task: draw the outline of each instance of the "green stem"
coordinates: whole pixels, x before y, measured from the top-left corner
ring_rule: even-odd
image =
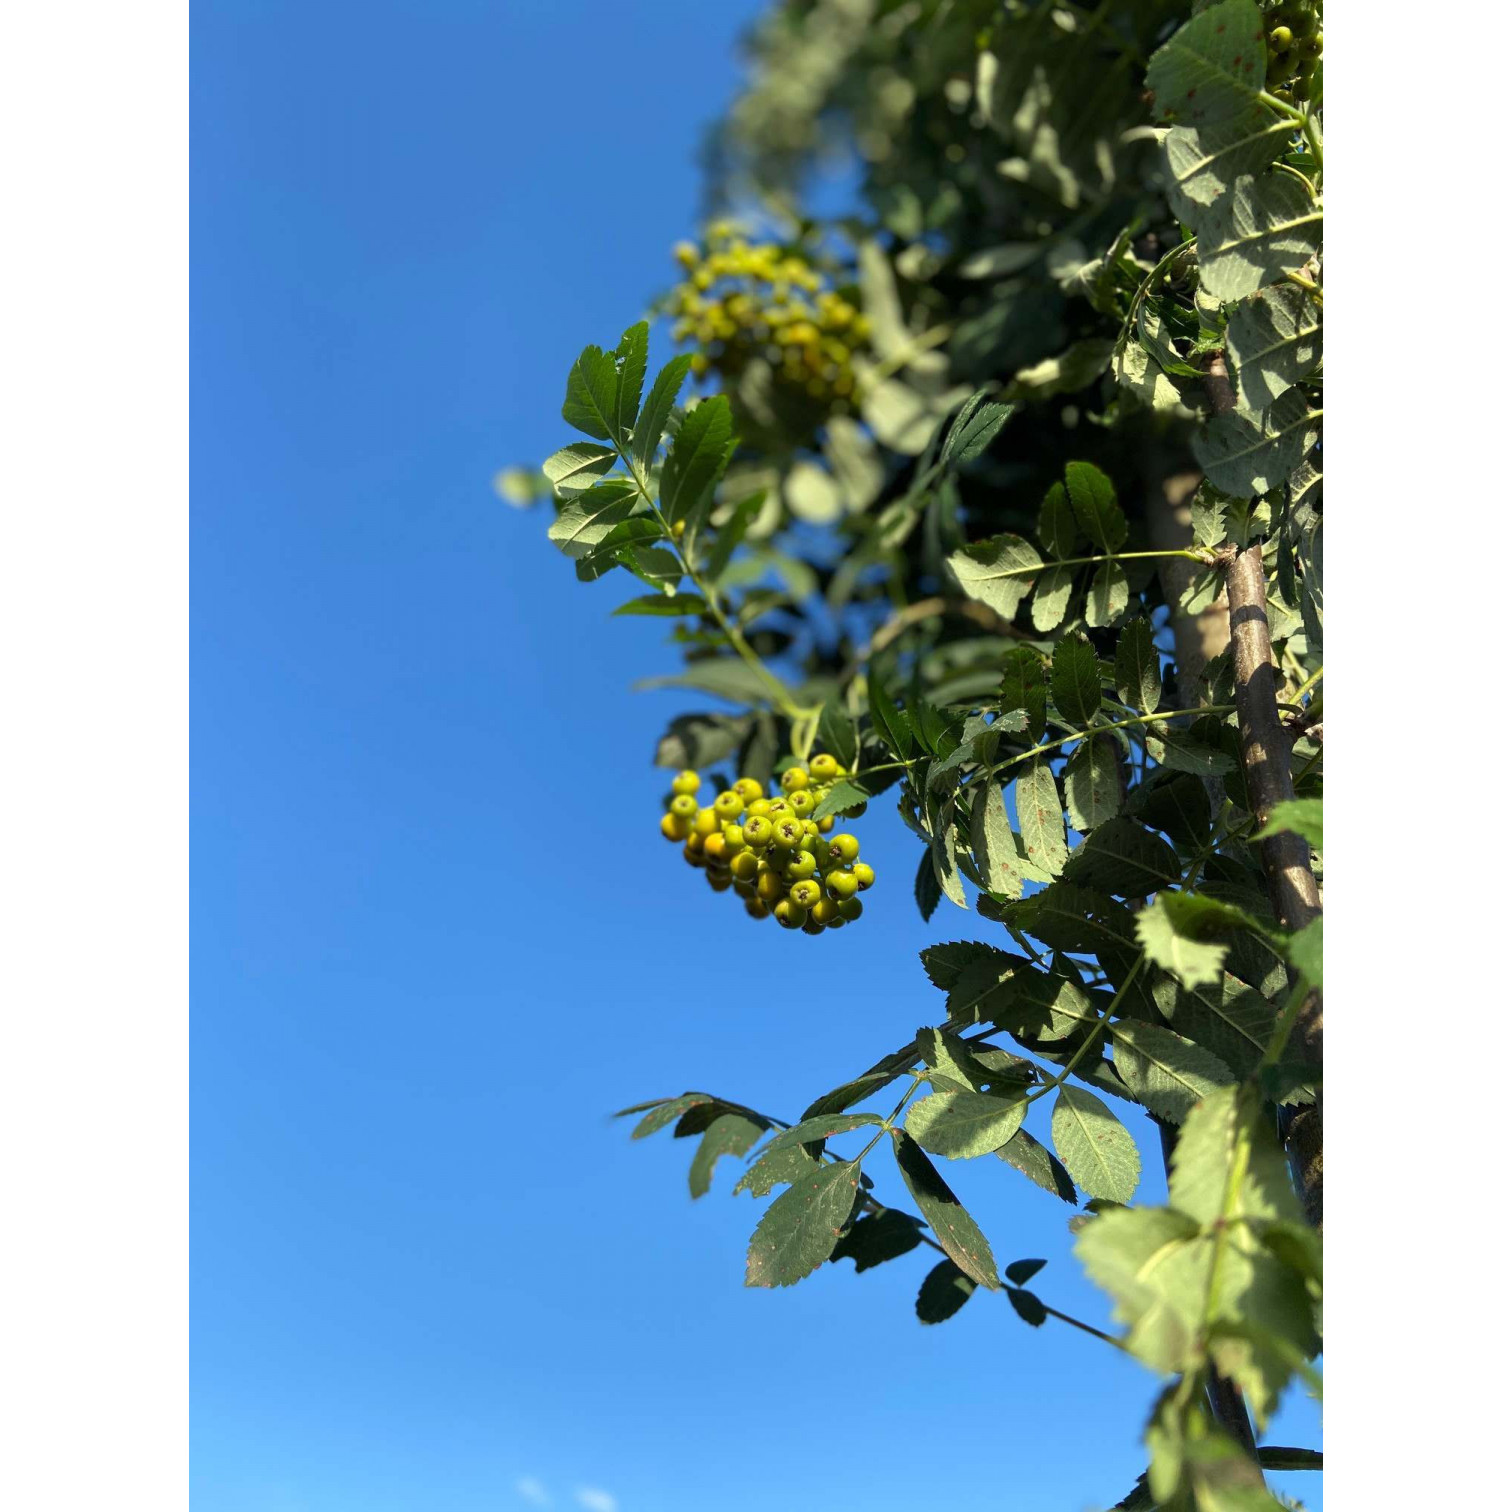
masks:
[[[1157,281],[1178,255],[1196,243],[1196,237],[1191,237],[1175,246],[1160,259],[1136,290],[1122,325],[1116,346],[1121,345],[1127,338],[1132,328],[1138,309]]]
[[[859,1164],[885,1134],[894,1128],[894,1121],[918,1089],[925,1078],[925,1073],[915,1070],[910,1073],[912,1081],[895,1107],[862,1151],[855,1158]]]
[[[1062,1067],[1056,1077],[1026,1096],[1026,1107],[1060,1087],[1072,1073],[1096,1040],[1099,1032],[1112,1018],[1125,994],[1143,972],[1145,963],[1141,961],[1126,977],[1106,1009],[1102,1013],[1081,1044]]]
[[[1323,678],[1324,670],[1321,666],[1296,689],[1293,695],[1293,701],[1298,702]]]
[[[1200,707],[1135,716],[1101,725],[1044,743],[1018,755],[1008,758],[992,767],[991,775],[1078,739],[1086,738],[1111,730],[1141,725],[1156,724],[1183,717],[1233,712],[1234,705],[1208,705]]]

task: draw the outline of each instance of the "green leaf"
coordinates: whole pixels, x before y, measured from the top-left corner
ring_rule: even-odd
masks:
[[[1181,880],[1181,867],[1177,855],[1167,842],[1128,817],[1116,817],[1098,826],[1071,855],[1064,873],[1066,881],[1120,897],[1141,898]]]
[[[722,394],[700,403],[687,413],[673,440],[661,475],[660,494],[663,514],[671,524],[687,518],[698,506],[725,469],[733,432],[733,423],[728,401]]]
[[[981,1285],[994,1290],[999,1288],[996,1266],[989,1244],[974,1221],[917,1144],[905,1131],[894,1128],[891,1132],[894,1151],[902,1177],[913,1199],[948,1255],[965,1274]]]
[[[1196,215],[1194,226],[1198,239],[1200,275],[1203,289],[1214,298],[1226,303],[1241,299],[1304,265],[1321,247],[1323,211],[1307,186],[1293,175],[1273,171],[1260,176],[1246,175],[1236,180],[1231,193]]]
[[[1043,661],[1039,653],[1026,646],[1015,646],[1004,657],[1004,668],[999,697],[999,707],[1005,715],[1022,709],[1027,719],[1025,733],[1035,743],[1042,739],[1046,728],[1046,681]]]
[[[580,581],[594,581],[623,564],[622,560],[628,548],[639,547],[650,549],[650,543],[664,539],[662,530],[655,520],[646,515],[635,515],[611,527],[606,535],[575,559],[575,572]]]
[[[1096,568],[1088,593],[1085,612],[1088,625],[1094,628],[1103,628],[1115,624],[1127,609],[1130,595],[1127,576],[1122,566],[1115,562],[1104,562]]]
[[[1035,629],[1043,633],[1053,631],[1065,618],[1076,576],[1076,569],[1068,566],[1047,568],[1037,580],[1031,604],[1031,621]]]
[[[690,1168],[689,1181],[691,1195],[696,1199],[706,1194],[710,1188],[714,1167],[722,1155],[744,1156],[762,1133],[764,1126],[743,1115],[731,1112],[719,1115],[704,1133]]]
[[[578,493],[592,485],[600,475],[609,471],[615,464],[618,454],[613,448],[586,443],[573,443],[560,449],[542,464],[542,470],[560,496],[565,497]]]
[[[1151,758],[1172,772],[1185,772],[1200,776],[1221,776],[1233,771],[1235,766],[1233,759],[1224,751],[1200,741],[1187,732],[1167,728],[1159,735],[1148,735],[1146,743]]]
[[[616,390],[616,431],[620,437],[629,439],[639,410],[647,360],[648,324],[643,321],[627,329],[623,334],[615,355],[618,360],[619,369]]]
[[[1263,411],[1294,385],[1314,371],[1321,358],[1321,309],[1308,291],[1291,284],[1278,284],[1245,301],[1230,317],[1225,335],[1235,389],[1242,407],[1251,411]]]
[[[1117,754],[1108,737],[1086,739],[1079,744],[1064,768],[1063,777],[1067,811],[1071,826],[1085,834],[1118,815],[1122,794]],[[1073,867],[1084,846],[1071,857]],[[1088,885],[1102,885],[1089,881]]]
[[[765,703],[772,695],[764,680],[743,660],[734,656],[706,658],[690,664],[680,673],[642,679],[634,685],[638,690],[651,690],[668,687],[692,688],[744,704]]]
[[[1323,981],[1323,920],[1319,916],[1287,940],[1286,949],[1288,958],[1300,974],[1312,986],[1321,988]]]
[[[1211,419],[1194,442],[1194,453],[1215,485],[1229,493],[1246,498],[1253,494],[1264,493],[1283,484],[1318,438],[1317,421],[1301,389],[1291,389],[1262,414],[1236,409]]]
[[[659,597],[665,600],[682,580],[683,570],[680,561],[672,552],[659,548],[631,544],[616,552],[616,561],[642,581],[659,590]],[[702,608],[702,599],[698,603]]]
[[[1059,1092],[1052,1115],[1051,1130],[1055,1149],[1075,1182],[1091,1197],[1124,1204],[1132,1198],[1140,1175],[1140,1156],[1130,1133],[1097,1096],[1081,1088],[1064,1083]]]
[[[632,454],[643,467],[648,466],[660,443],[680,391],[692,363],[692,353],[685,353],[674,358],[661,369],[637,421],[631,444]]]
[[[1211,943],[1183,932],[1179,906],[1172,906],[1173,894],[1161,894],[1135,918],[1135,932],[1146,957],[1156,965],[1174,975],[1189,989],[1208,983],[1221,984],[1223,963],[1228,949],[1227,945]]]
[[[569,425],[600,441],[619,442],[616,426],[619,375],[614,356],[590,344],[583,351],[569,372],[566,395],[561,415]]]
[[[985,604],[1005,619],[1011,620],[1019,604],[1032,587],[1034,574],[1040,570],[1042,563],[1039,554],[1030,543],[1015,535],[1005,533],[965,547],[949,555],[946,566],[966,595]]]
[[[1045,1259],[1022,1259],[1010,1263],[1005,1269],[1004,1275],[1016,1286],[1022,1286],[1046,1265]]]
[[[929,853],[937,886],[940,892],[958,907],[967,908],[963,886],[956,858],[956,838],[953,824],[942,822],[941,827],[933,837]]]
[[[1264,105],[1256,104],[1236,116],[1200,125],[1172,127],[1162,142],[1172,211],[1186,224],[1191,224],[1199,213],[1220,199],[1239,176],[1261,172],[1283,151],[1296,128],[1294,122],[1278,116]]]
[[[978,784],[972,803],[971,816],[972,853],[980,876],[990,891],[1015,900],[1023,895],[1023,879],[1013,832],[1007,815],[1002,789],[989,777]]]
[[[1081,538],[1079,526],[1063,483],[1057,482],[1049,488],[1042,503],[1037,529],[1039,540],[1051,560],[1072,556]]]
[[[1294,799],[1278,803],[1272,809],[1266,823],[1256,834],[1255,838],[1259,839],[1285,832],[1295,833],[1303,838],[1311,848],[1321,853],[1323,849],[1323,804],[1321,799]]]
[[[878,1127],[883,1121],[880,1115],[869,1113],[856,1114],[840,1113],[828,1113],[805,1119],[774,1137],[764,1148],[763,1155],[794,1146],[815,1143],[864,1127]]]
[[[897,707],[895,700],[886,691],[880,676],[869,671],[867,677],[869,706],[875,731],[897,756],[907,759],[913,751],[912,727],[906,712]]]
[[[968,968],[951,987],[947,1000],[947,1010],[953,1019],[964,1022],[985,1022],[993,1020],[999,1006],[1012,995],[1007,985],[1026,962],[1003,953]]]
[[[745,1285],[756,1287],[792,1286],[819,1267],[831,1255],[850,1216],[860,1176],[859,1163],[850,1161],[817,1167],[770,1205],[752,1236],[748,1252]]]
[[[1037,759],[1021,772],[1015,784],[1015,800],[1020,829],[1028,858],[1053,876],[1059,876],[1065,865],[1067,854],[1063,815],[1054,776],[1048,763],[1042,759]]]
[[[635,487],[625,480],[609,479],[590,487],[564,508],[548,527],[547,536],[568,558],[580,558],[605,541],[616,525],[627,519],[636,507]]]
[[[1154,95],[1153,112],[1158,121],[1213,122],[1251,112],[1265,86],[1267,63],[1264,22],[1254,0],[1224,0],[1199,12],[1151,56],[1145,84]]]
[[[1102,689],[1098,660],[1089,640],[1078,632],[1059,639],[1054,648],[1050,681],[1051,693],[1058,711],[1071,724],[1085,727],[1092,724],[1101,707]]]
[[[1012,1138],[1023,1121],[1027,1106],[1024,1096],[1006,1097],[962,1089],[958,1091],[938,1091],[911,1104],[905,1121],[909,1133],[923,1149],[949,1159],[970,1158],[991,1153]]]
[[[946,1321],[964,1306],[976,1289],[976,1283],[951,1260],[945,1259],[931,1269],[921,1285],[915,1305],[916,1314],[922,1323],[933,1324]]]
[[[733,1190],[732,1196],[747,1190],[757,1197],[765,1197],[775,1185],[800,1183],[822,1163],[809,1156],[804,1146],[788,1146],[773,1153],[769,1150],[752,1163]]]
[[[631,1138],[637,1140],[646,1137],[675,1122],[685,1113],[696,1107],[713,1103],[715,1099],[703,1093],[687,1093],[675,1098],[659,1103],[632,1129]],[[626,1112],[636,1111],[629,1108]]]
[[[1041,1188],[1074,1206],[1077,1202],[1075,1190],[1069,1174],[1059,1160],[1029,1133],[1021,1128],[1010,1141],[995,1151],[996,1156],[1028,1178]]]
[[[1097,552],[1114,553],[1123,545],[1128,533],[1127,521],[1117,501],[1111,480],[1096,466],[1088,462],[1074,461],[1067,464],[1065,471],[1066,487],[1074,513],[1082,531],[1090,540]]]
[[[920,952],[920,959],[931,982],[945,992],[951,991],[966,970],[987,961],[999,961],[1005,970],[1012,967],[1013,958],[1005,952],[983,942],[973,941],[944,942],[929,946]]]
[[[672,595],[660,594],[649,595],[630,600],[613,611],[614,616],[665,616],[670,617],[702,613],[706,606],[701,596],[688,593],[677,593]]]
[[[979,390],[966,401],[947,433],[941,449],[940,461],[958,466],[975,459],[987,449],[1018,406],[1010,403],[982,402],[995,385],[990,385]]]
[[[1191,503],[1191,508],[1195,546],[1211,548],[1223,545],[1227,538],[1226,500],[1209,482],[1204,481],[1199,487]]]
[[[1235,976],[1225,973],[1220,985],[1207,984],[1180,994],[1170,1019],[1173,1030],[1216,1054],[1239,1077],[1249,1076],[1258,1068],[1276,1021],[1276,1008],[1254,989]]]
[[[1219,1058],[1164,1027],[1134,1019],[1122,1019],[1112,1029],[1114,1067],[1140,1103],[1168,1122],[1179,1123],[1198,1101],[1216,1089],[1233,1083],[1233,1073]]]
[[[857,1219],[839,1242],[829,1258],[832,1264],[845,1259],[853,1259],[857,1274],[899,1257],[919,1246],[922,1237],[918,1220],[896,1209],[886,1209],[873,1216],[865,1215]]]
[[[922,853],[914,884],[914,897],[922,918],[926,923],[930,919],[942,896],[942,891],[938,880],[934,863],[933,848],[932,844]]]
[[[1035,1294],[1024,1289],[1011,1287],[1006,1289],[1007,1298],[1019,1317],[1031,1326],[1036,1327],[1041,1326],[1048,1316],[1045,1306]]]
[[[843,770],[854,766],[858,753],[858,740],[855,725],[840,698],[832,697],[822,707],[817,729],[818,749],[835,757]]]
[[[718,579],[723,573],[750,526],[760,512],[766,498],[765,489],[746,497],[733,507],[728,517],[720,527],[706,555],[703,569],[708,579]]]
[[[1121,631],[1115,657],[1115,681],[1119,696],[1129,707],[1142,714],[1153,714],[1158,709],[1161,693],[1161,680],[1158,654],[1155,649],[1150,621],[1144,615],[1130,621]]]

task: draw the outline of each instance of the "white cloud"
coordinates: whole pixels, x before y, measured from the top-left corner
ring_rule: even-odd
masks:
[[[533,1506],[541,1508],[549,1508],[552,1504],[551,1498],[542,1482],[533,1476],[522,1476],[516,1481],[514,1490],[519,1497]]]
[[[588,1512],[618,1512],[618,1502],[614,1496],[603,1490],[589,1487],[581,1487],[576,1490],[577,1502]]]

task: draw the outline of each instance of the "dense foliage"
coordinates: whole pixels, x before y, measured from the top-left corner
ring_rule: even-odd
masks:
[[[751,911],[817,935],[859,913],[856,858],[827,827],[886,795],[921,845],[913,893],[926,920],[946,901],[1002,924],[1003,945],[945,940],[922,953],[934,1023],[787,1122],[702,1091],[638,1106],[637,1138],[665,1129],[697,1140],[690,1183],[701,1195],[720,1155],[753,1156],[736,1190],[771,1199],[749,1245],[748,1285],[791,1286],[831,1259],[865,1268],[930,1248],[917,1311],[926,1324],[951,1319],[979,1289],[1001,1290],[1027,1324],[1069,1319],[1026,1286],[1041,1262],[1001,1263],[942,1175],[942,1162],[994,1156],[1053,1199],[1086,1206],[1071,1220],[1077,1257],[1112,1298],[1126,1348],[1163,1378],[1146,1431],[1150,1470],[1120,1506],[1242,1511],[1279,1506],[1262,1472],[1321,1464],[1312,1450],[1256,1448],[1252,1433],[1298,1376],[1316,1390],[1321,1295],[1322,281],[1321,7],[1303,3],[990,3],[986,0],[788,0],[753,35],[751,84],[709,146],[713,194],[760,210],[765,232],[726,217],[677,251],[684,275],[664,306],[684,351],[648,384],[645,323],[572,365],[562,417],[583,436],[504,489],[553,501],[550,535],[584,581],[626,571],[641,585],[620,613],[668,616],[684,665],[655,681],[691,695],[657,749],[675,779],[662,832]],[[849,218],[821,223],[802,212],[802,189],[814,161],[839,148],[860,163],[860,205]],[[1140,1161],[1127,1119],[1159,1120],[1167,1152],[1168,1201],[1132,1207]],[[883,1207],[864,1168],[871,1158],[894,1160],[917,1213]],[[699,773],[714,769],[716,800],[698,802]]]

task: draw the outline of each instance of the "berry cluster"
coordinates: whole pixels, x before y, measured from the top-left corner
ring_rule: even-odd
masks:
[[[1281,0],[1266,15],[1268,60],[1267,71],[1267,88],[1289,103],[1310,97],[1323,51],[1323,38],[1318,7],[1303,0]]]
[[[671,308],[678,318],[673,328],[673,340],[697,342],[693,370],[700,375],[712,370],[733,387],[752,360],[760,358],[770,366],[776,385],[791,397],[822,408],[826,414],[852,407],[856,381],[851,359],[867,338],[869,323],[853,302],[826,286],[823,276],[803,257],[772,243],[749,244],[729,222],[715,222],[707,228],[704,246],[681,242],[674,251],[687,276],[671,293]]]
[[[754,919],[774,917],[783,927],[818,934],[860,918],[863,908],[857,894],[873,885],[873,868],[859,860],[860,842],[850,833],[833,833],[833,817],[810,817],[841,771],[834,757],[819,753],[806,766],[796,765],[782,773],[780,795],[769,797],[763,784],[746,777],[702,807],[697,797],[701,784],[697,771],[684,771],[674,779],[660,827],[665,839],[683,844],[684,858],[703,871],[715,891],[734,890]]]

